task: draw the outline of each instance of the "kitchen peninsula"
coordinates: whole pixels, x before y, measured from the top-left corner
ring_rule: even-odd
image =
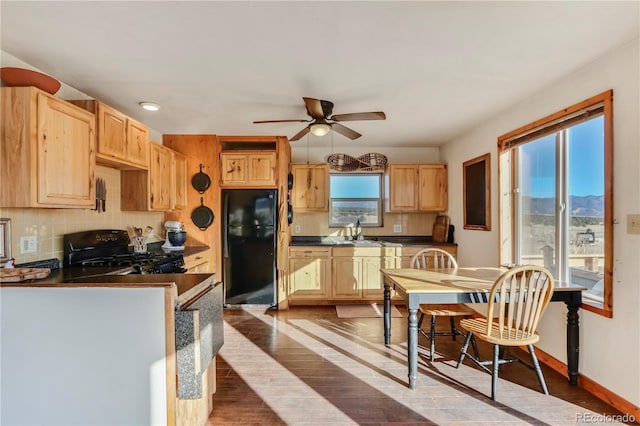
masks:
[[[0,283],[1,302],[2,364],[3,422],[10,424],[94,424],[98,417],[103,424],[119,425],[132,424],[204,424],[212,408],[211,396],[215,391],[215,355],[223,343],[222,320],[222,284],[216,282],[216,274],[151,274],[94,277],[85,283],[50,283],[44,282]]]

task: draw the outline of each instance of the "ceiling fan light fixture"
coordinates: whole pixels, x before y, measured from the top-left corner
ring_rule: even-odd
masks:
[[[323,123],[315,123],[310,126],[310,130],[313,135],[320,137],[324,136],[329,133],[331,127],[329,124]]]
[[[145,102],[139,102],[140,107],[148,111],[157,111],[160,109],[160,105],[156,103],[143,101]]]

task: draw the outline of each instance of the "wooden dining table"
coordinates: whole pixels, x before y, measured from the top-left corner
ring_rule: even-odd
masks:
[[[405,300],[408,313],[407,351],[409,387],[415,390],[417,383],[418,348],[418,312],[420,304],[486,303],[489,292],[496,279],[508,269],[493,267],[467,267],[465,268],[428,270],[414,269],[381,269],[384,282],[384,341],[386,346],[390,346],[391,336],[391,291],[393,290]],[[587,288],[555,281],[551,302],[565,302],[568,312],[567,317],[566,340],[568,380],[571,385],[577,385],[578,377],[579,342],[579,321],[578,310],[582,301],[582,292]]]

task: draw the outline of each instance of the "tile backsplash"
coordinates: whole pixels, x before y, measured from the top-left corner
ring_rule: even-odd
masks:
[[[160,212],[126,212],[120,211],[120,171],[112,168],[96,166],[96,178],[102,178],[106,183],[107,188],[106,211],[101,212],[85,209],[44,209],[0,208],[0,217],[11,219],[11,257],[15,258],[18,264],[42,259],[55,258],[62,260],[63,254],[63,246],[62,242],[64,234],[95,229],[126,229],[130,226],[136,226],[144,228],[148,225],[153,227],[156,234],[160,237],[164,237],[164,214]],[[20,254],[20,240],[21,236],[37,236],[37,253]]]

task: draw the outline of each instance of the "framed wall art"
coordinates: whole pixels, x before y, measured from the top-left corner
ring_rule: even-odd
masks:
[[[7,262],[11,257],[11,242],[10,223],[10,219],[4,218],[0,218],[0,263]]]

